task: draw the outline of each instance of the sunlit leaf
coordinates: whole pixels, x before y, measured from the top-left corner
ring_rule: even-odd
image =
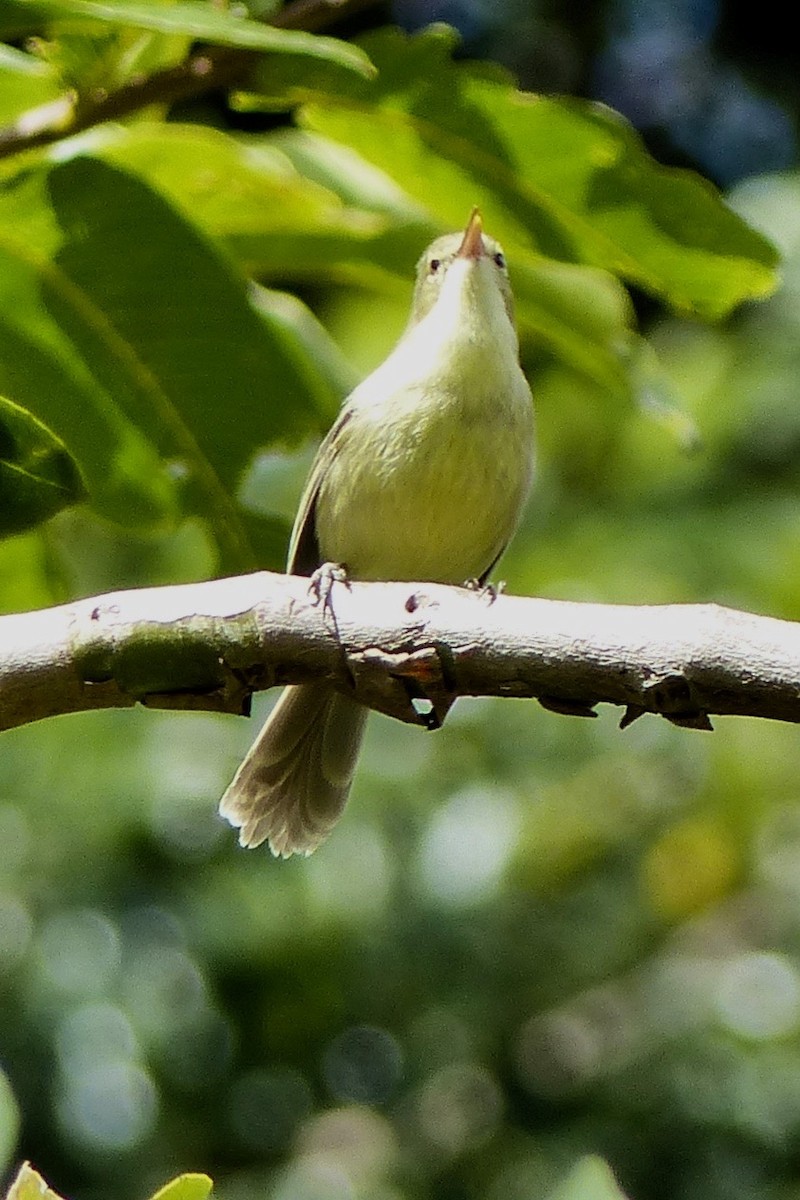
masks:
[[[213,1182],[207,1175],[196,1173],[188,1173],[180,1176],[165,1185],[152,1196],[151,1200],[205,1200],[213,1188]]]
[[[40,59],[9,46],[0,45],[0,77],[2,81],[0,88],[0,126],[10,123],[23,112],[57,99],[63,89],[57,72],[48,64]]]
[[[0,396],[0,536],[16,533],[40,523],[61,509],[84,499],[86,494],[77,465],[62,442],[43,424],[24,409]]]
[[[375,73],[366,54],[350,43],[301,31],[285,30],[250,20],[225,8],[188,0],[162,5],[139,3],[132,0],[4,0],[3,29],[13,32],[15,20],[21,29],[41,21],[78,19],[136,27],[173,35],[184,35],[213,44],[296,55],[331,61],[341,68],[368,77]]]
[[[59,603],[69,597],[70,586],[59,569],[62,564],[54,562],[51,543],[46,526],[4,539],[0,543],[0,613],[19,612]]]
[[[61,1200],[57,1193],[50,1188],[40,1174],[32,1168],[29,1163],[23,1163],[7,1194],[7,1200]]]
[[[386,218],[363,207],[344,205],[336,192],[314,180],[307,171],[297,168],[284,149],[283,140],[234,138],[212,129],[177,123],[140,122],[131,127],[108,129],[91,144],[96,156],[139,175],[215,237],[223,238],[244,265],[257,273],[281,273],[284,278],[312,274],[319,280],[333,256],[369,256],[371,242],[388,228]]]
[[[228,489],[232,490],[255,444],[293,435],[309,426],[315,416],[305,391],[282,347],[282,337],[253,309],[245,281],[200,233],[157,195],[132,176],[89,158],[79,158],[51,171],[47,188],[56,217],[67,237],[55,261],[81,292],[94,298],[120,345],[116,348],[110,335],[101,347],[86,347],[86,354],[101,350],[101,369],[117,373],[126,358],[134,391],[120,399],[163,450],[193,458],[199,451]],[[60,318],[69,328],[72,315],[65,306]]]

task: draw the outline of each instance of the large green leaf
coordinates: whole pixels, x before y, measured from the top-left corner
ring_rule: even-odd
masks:
[[[21,31],[43,21],[74,19],[136,27],[173,35],[182,35],[214,44],[302,56],[329,61],[344,69],[368,77],[375,73],[364,51],[349,43],[300,31],[284,30],[250,20],[230,10],[191,0],[156,5],[129,0],[5,0],[1,30],[5,32]]]
[[[0,536],[16,533],[38,524],[62,509],[85,498],[85,491],[76,463],[60,440],[44,425],[24,409],[5,398],[0,397]]]
[[[236,138],[208,128],[184,124],[141,121],[129,128],[113,127],[95,135],[91,145],[96,155],[140,176],[214,236],[225,240],[245,266],[257,273],[277,274],[283,277],[322,277],[330,260],[351,254],[368,260],[373,240],[389,228],[387,217],[370,211],[368,206],[345,205],[336,191],[314,181],[285,153],[283,142],[267,138]],[[330,254],[318,252],[327,245]]]
[[[59,434],[79,462],[96,505],[120,520],[119,506],[107,503],[119,450],[112,437],[124,428],[163,460],[178,460],[190,508],[213,523],[230,567],[247,565],[255,560],[233,498],[241,476],[257,446],[292,441],[326,422],[308,389],[308,375],[298,362],[297,342],[287,334],[286,323],[253,305],[245,280],[191,223],[138,178],[93,159],[80,157],[51,168],[39,180],[39,204],[29,181],[6,195],[7,226],[15,234],[4,249],[11,271],[0,280],[0,296],[16,277],[19,292],[26,292],[27,310],[11,301],[0,320],[0,344],[6,335],[5,369],[15,385],[6,388]],[[146,472],[143,460],[132,474],[149,485],[164,466]],[[88,406],[68,385],[76,374],[91,400]],[[31,261],[26,245],[35,240],[47,257]],[[36,355],[25,352],[24,340],[45,343]],[[63,353],[56,364],[46,358],[53,344]]]
[[[350,147],[385,172],[450,227],[461,225],[472,204],[479,204],[496,236],[560,260],[602,267],[654,293],[677,309],[717,318],[743,299],[767,295],[775,286],[776,251],[726,207],[712,186],[690,172],[662,168],[649,157],[631,126],[607,108],[574,100],[546,98],[518,91],[504,72],[492,66],[453,63],[454,33],[442,26],[412,37],[384,28],[362,42],[380,71],[372,83],[327,72],[310,76],[305,94],[319,97],[300,110],[300,123]],[[287,105],[298,100],[297,82],[287,92]]]
[[[117,374],[121,357],[127,357],[134,388],[120,399],[164,452],[185,456],[191,465],[199,452],[228,490],[233,491],[255,445],[281,438],[295,438],[314,424],[316,414],[284,347],[282,330],[268,324],[250,303],[246,283],[191,224],[136,178],[90,158],[78,158],[51,171],[47,186],[55,215],[67,236],[55,259],[59,267],[84,294],[94,297],[118,343],[109,338],[99,349],[98,371]],[[65,305],[61,321],[81,340],[85,330]]]
[[[78,465],[96,510],[119,523],[150,527],[171,519],[177,514],[175,488],[155,450],[120,410],[114,388],[110,391],[96,375],[91,357],[86,357],[54,317],[54,307],[73,306],[77,318],[91,321],[95,311],[55,264],[20,241],[0,240],[0,388],[35,416],[60,439]],[[15,234],[25,233],[25,224],[14,229]],[[100,319],[97,340],[105,333]]]

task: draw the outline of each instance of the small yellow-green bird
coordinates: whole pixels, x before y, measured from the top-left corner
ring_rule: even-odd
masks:
[[[290,544],[287,572],[309,575],[323,563],[340,563],[351,580],[426,581],[454,584],[485,579],[512,537],[528,494],[533,474],[533,405],[529,387],[520,365],[511,291],[502,248],[483,232],[480,213],[474,210],[464,233],[440,237],[429,246],[419,261],[410,324],[386,360],[350,394],[316,456],[301,501]],[[240,832],[240,844],[252,848],[267,840],[274,855],[310,854],[327,836],[343,811],[352,781],[368,711],[325,684],[287,686],[222,799],[219,810]]]

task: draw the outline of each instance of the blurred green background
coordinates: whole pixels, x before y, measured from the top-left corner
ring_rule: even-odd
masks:
[[[137,710],[71,716],[4,734],[0,746],[0,1171],[27,1156],[60,1192],[87,1200],[142,1197],[179,1170],[207,1170],[223,1200],[528,1200],[549,1194],[583,1153],[606,1157],[626,1194],[639,1200],[764,1200],[800,1198],[800,748],[794,728],[727,718],[710,734],[680,730],[647,716],[622,734],[610,709],[593,722],[557,716],[527,702],[462,701],[435,736],[373,716],[348,810],[329,841],[311,860],[274,862],[265,851],[243,852],[215,809],[259,722]],[[520,324],[538,407],[541,469],[528,516],[500,571],[512,593],[619,603],[716,601],[793,620],[800,617],[800,179],[791,168],[799,88],[778,29],[766,36],[769,10],[746,16],[734,5],[591,4],[582,15],[553,6],[399,5],[384,15],[414,27],[441,18],[462,26],[468,51],[507,59],[530,88],[569,90],[627,106],[663,161],[689,162],[728,187],[731,206],[776,243],[784,256],[781,291],[714,326],[671,315],[634,290],[641,326],[658,358],[657,418],[543,350],[533,319]],[[299,252],[268,224],[230,230],[247,194],[211,194],[199,224],[222,235],[263,283],[291,286],[323,324],[308,333],[331,357],[309,388],[309,408],[250,467],[244,491],[276,563],[316,439],[349,382],[380,360],[402,327],[409,297],[408,267],[431,233],[417,206],[406,210],[397,265],[306,274],[280,259]],[[205,578],[219,568],[209,531],[197,517],[123,529],[81,506],[6,541],[0,551],[0,599],[6,612],[117,587]],[[183,120],[245,136],[251,157],[281,129],[207,99],[180,112]],[[96,141],[101,159],[159,174],[144,131],[140,142]],[[4,178],[4,238],[37,189],[35,167]],[[353,163],[340,176],[373,200],[373,215],[404,207],[377,175],[356,179]],[[270,440],[226,397],[227,420],[256,445]],[[86,45],[60,35],[78,75],[91,57]],[[50,233],[44,222],[33,244],[43,253]],[[154,475],[150,503],[167,506]]]

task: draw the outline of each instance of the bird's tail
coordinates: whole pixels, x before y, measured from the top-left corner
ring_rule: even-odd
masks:
[[[240,831],[239,839],[242,846],[255,847],[267,839],[274,856],[288,857],[294,853],[308,855],[327,837],[346,804],[362,739],[367,710],[341,694],[316,684],[289,686],[284,691],[219,804],[221,814]]]

